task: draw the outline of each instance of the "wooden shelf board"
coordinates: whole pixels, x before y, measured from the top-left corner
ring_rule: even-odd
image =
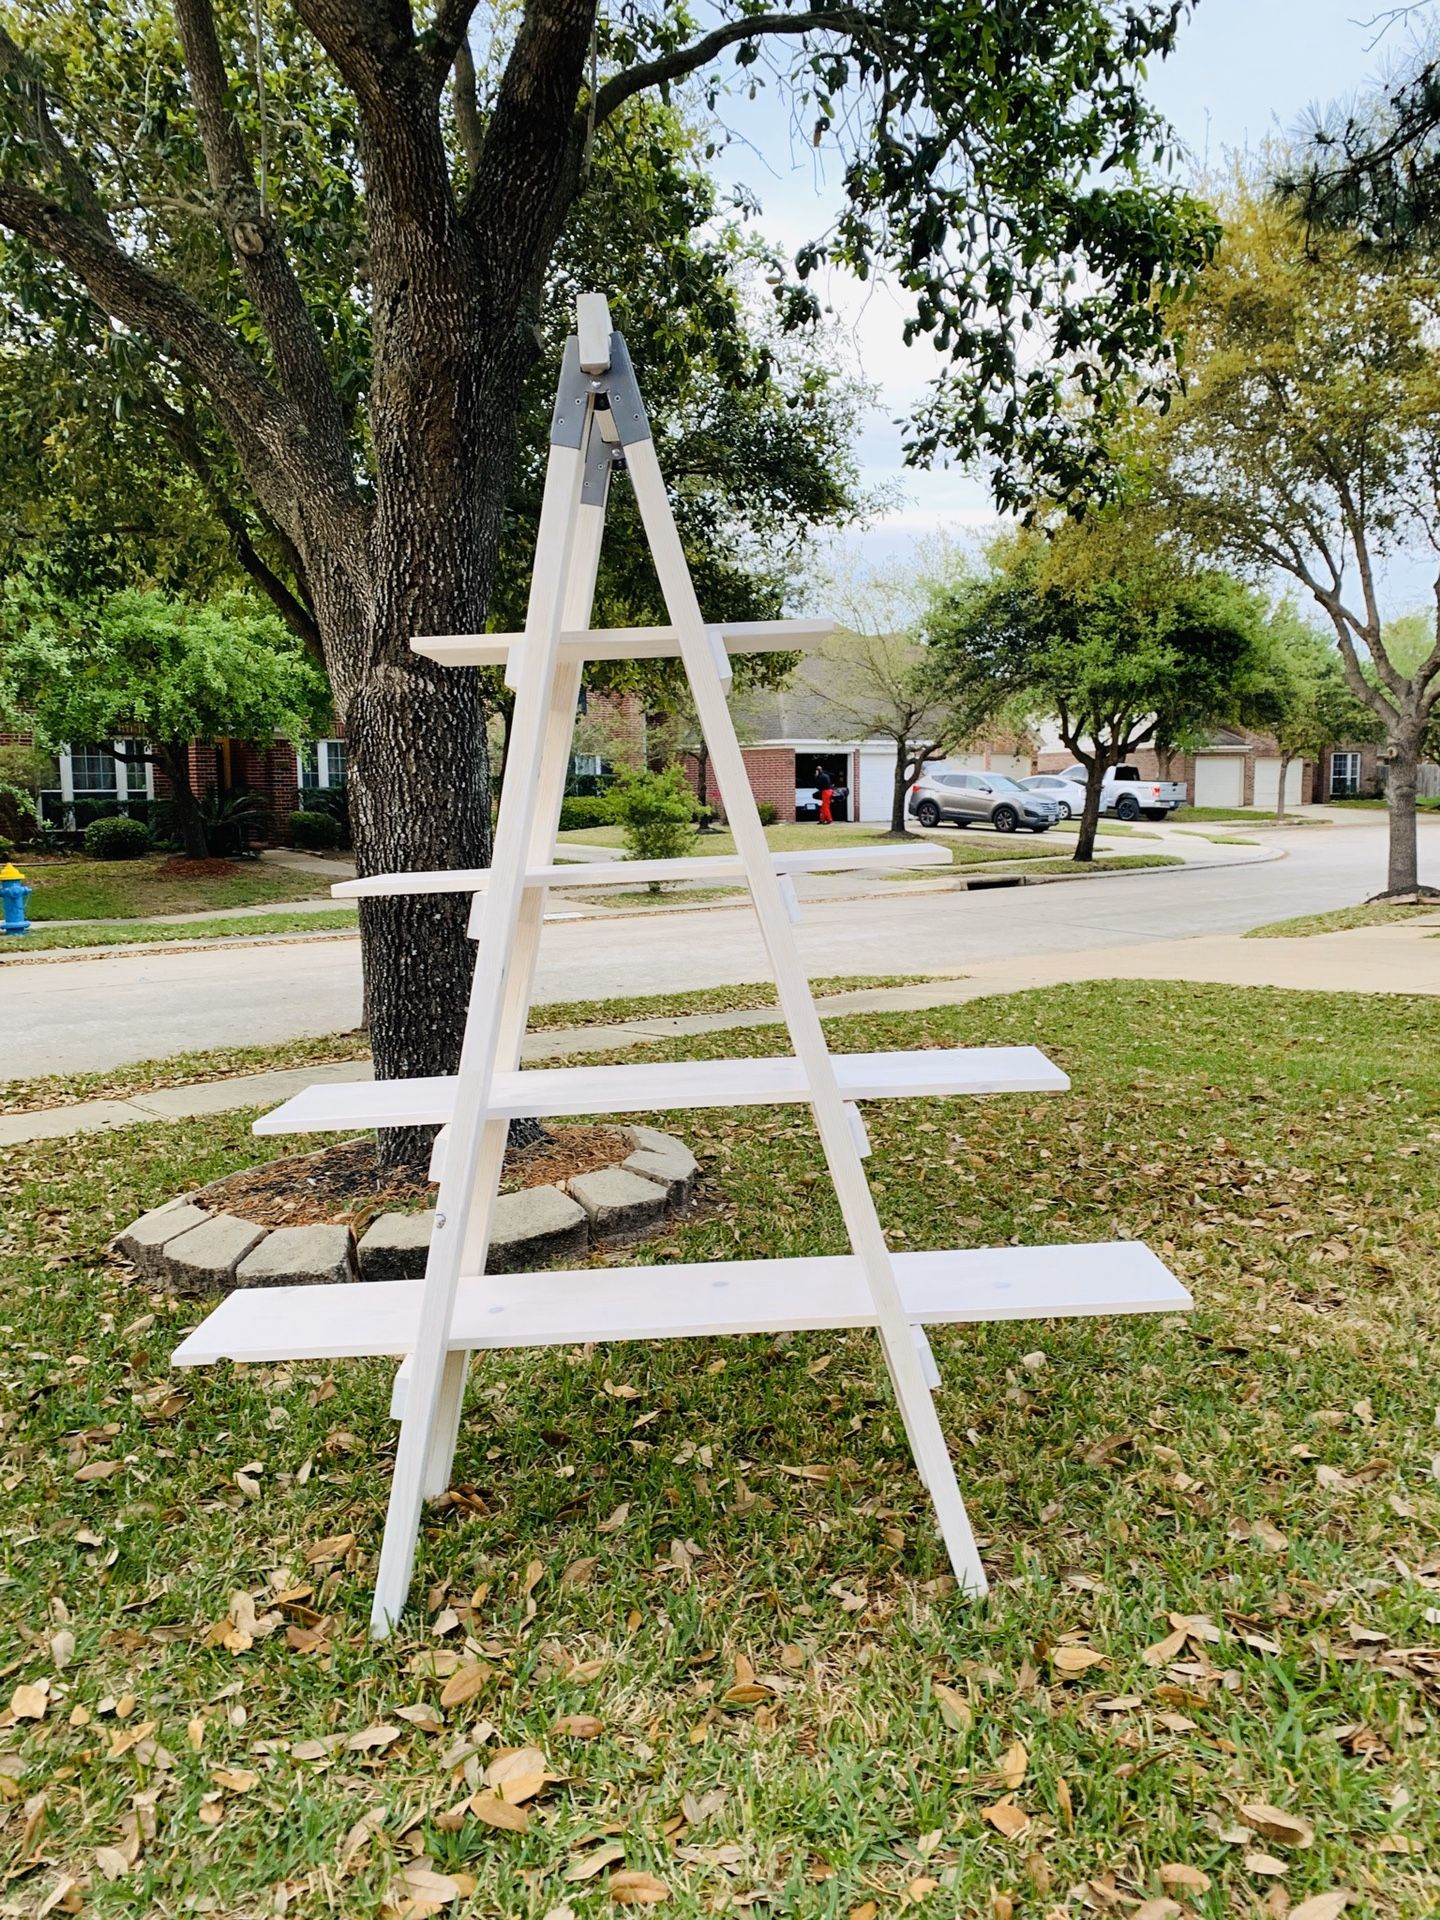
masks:
[[[853,1254],[824,1257],[588,1269],[461,1278],[448,1346],[454,1351],[859,1327],[876,1320],[859,1261]],[[901,1253],[893,1257],[906,1318],[920,1325],[1187,1311],[1190,1294],[1143,1243],[1112,1243]],[[423,1282],[406,1281],[236,1290],[174,1351],[172,1364],[193,1367],[221,1360],[264,1362],[407,1354],[413,1342]]]
[[[679,656],[680,642],[673,625],[566,631],[561,634],[559,651],[562,659],[641,659]],[[812,651],[834,631],[834,622],[820,618],[772,621],[718,623],[728,651],[739,654],[766,651]],[[489,633],[476,635],[415,636],[410,643],[413,651],[446,666],[503,665],[526,638],[525,633]]]
[[[571,1068],[538,1068],[497,1074],[488,1112],[496,1118],[540,1117],[793,1103],[810,1097],[800,1061],[791,1055],[765,1058],[667,1062]],[[841,1092],[847,1099],[926,1098],[1065,1091],[1070,1081],[1037,1047],[1015,1046],[843,1054],[832,1057]],[[457,1082],[453,1075],[390,1081],[329,1082],[311,1086],[254,1124],[257,1135],[448,1124],[454,1112]]]
[[[646,861],[617,860],[556,863],[529,870],[525,879],[528,886],[633,885],[650,881],[746,879],[746,867],[739,856],[725,855]],[[947,868],[952,864],[947,850],[927,842],[909,846],[846,847],[773,853],[774,870],[783,874],[833,872],[882,868]],[[481,893],[489,889],[490,868],[376,875],[337,883],[330,890],[337,899],[457,892]]]

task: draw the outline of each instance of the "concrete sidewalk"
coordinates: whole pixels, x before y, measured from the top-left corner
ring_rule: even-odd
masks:
[[[1309,991],[1339,991],[1440,996],[1440,918],[1440,912],[1418,923],[1367,928],[1297,939],[1254,940],[1227,934],[1075,952],[1054,952],[975,964],[964,976],[938,977],[908,986],[858,990],[817,1000],[822,1017],[920,1011],[1013,992],[1084,981],[1168,980]],[[0,1115],[0,1146],[279,1104],[312,1083],[369,1078],[370,1062],[358,1060],[254,1074],[131,1095],[125,1099],[96,1099],[24,1114]],[[666,1037],[782,1024],[778,1008],[761,1008],[537,1032],[526,1035],[522,1057],[528,1062],[617,1050]]]

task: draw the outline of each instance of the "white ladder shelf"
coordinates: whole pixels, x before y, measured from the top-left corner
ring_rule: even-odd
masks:
[[[865,1327],[877,1330],[911,1448],[961,1588],[980,1595],[987,1585],[929,1387],[939,1379],[922,1332],[925,1325],[1186,1310],[1191,1297],[1148,1249],[1136,1243],[890,1253],[862,1166],[869,1149],[858,1101],[1065,1091],[1069,1080],[1034,1046],[830,1055],[794,939],[792,873],[946,863],[933,846],[775,854],[766,843],[727,703],[731,652],[806,648],[832,630],[821,620],[707,625],[696,600],[625,344],[599,295],[582,295],[560,377],[524,634],[422,637],[414,650],[457,667],[503,662],[516,699],[492,866],[486,870],[368,875],[334,889],[340,897],[372,898],[431,892],[471,892],[476,965],[459,1068],[450,1077],[315,1085],[256,1123],[258,1134],[432,1125],[445,1128],[434,1229],[424,1281],[239,1290],[220,1303],[174,1353],[176,1365],[398,1355],[402,1360],[401,1431],[372,1612],[373,1632],[388,1634],[408,1598],[423,1502],[449,1486],[471,1352],[555,1344]],[[852,1251],[808,1258],[601,1268],[502,1276],[484,1272],[508,1129],[512,1118],[793,1103],[810,1105]],[[520,1070],[520,1057],[548,888],[714,877],[748,884],[793,1052],[766,1058]],[[562,866],[552,854],[585,660],[680,657],[736,844],[733,857]],[[667,626],[592,631],[589,622],[611,475],[628,471],[669,616]]]

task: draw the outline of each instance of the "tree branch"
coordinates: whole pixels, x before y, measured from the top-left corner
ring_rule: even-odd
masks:
[[[429,41],[441,85],[454,64],[458,68],[462,51],[469,62],[468,29],[478,0],[438,0],[429,35]],[[473,90],[474,70],[472,60],[470,66],[471,85]]]
[[[815,8],[804,11],[757,14],[728,21],[693,43],[611,77],[599,89],[594,101],[594,124],[599,125],[637,92],[680,79],[713,61],[729,45],[765,36],[827,31],[861,32],[874,21],[861,9]]]
[[[210,0],[174,0],[174,9],[219,223],[266,329],[282,389],[303,412],[315,441],[343,472],[348,470],[349,458],[342,413],[320,340],[287,257],[276,221],[262,203],[243,138],[228,105],[229,83]]]
[[[483,141],[483,127],[479,111],[476,75],[472,53],[467,38],[462,38],[456,50],[453,65],[453,104],[457,129],[469,176],[472,183],[479,168]]]
[[[146,404],[177,454],[194,475],[230,541],[237,562],[268,599],[323,670],[325,663],[319,627],[309,606],[266,561],[255,544],[244,515],[221,484],[208,457],[194,419],[188,411],[172,406],[154,386],[147,382]]]
[[[0,75],[17,74],[29,92],[34,110],[37,149],[72,197],[75,210],[101,231],[109,232],[108,218],[91,177],[56,130],[50,111],[48,96],[30,61],[0,23]]]

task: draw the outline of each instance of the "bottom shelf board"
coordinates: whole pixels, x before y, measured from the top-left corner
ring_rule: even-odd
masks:
[[[459,1283],[449,1347],[459,1351],[873,1326],[876,1317],[858,1257],[837,1256],[582,1269],[466,1278]],[[1136,1241],[1107,1243],[902,1253],[892,1257],[908,1320],[919,1325],[1187,1311],[1190,1294],[1149,1249]],[[173,1365],[198,1366],[221,1360],[264,1362],[407,1354],[413,1343],[424,1282],[400,1281],[236,1290],[174,1351]]]

